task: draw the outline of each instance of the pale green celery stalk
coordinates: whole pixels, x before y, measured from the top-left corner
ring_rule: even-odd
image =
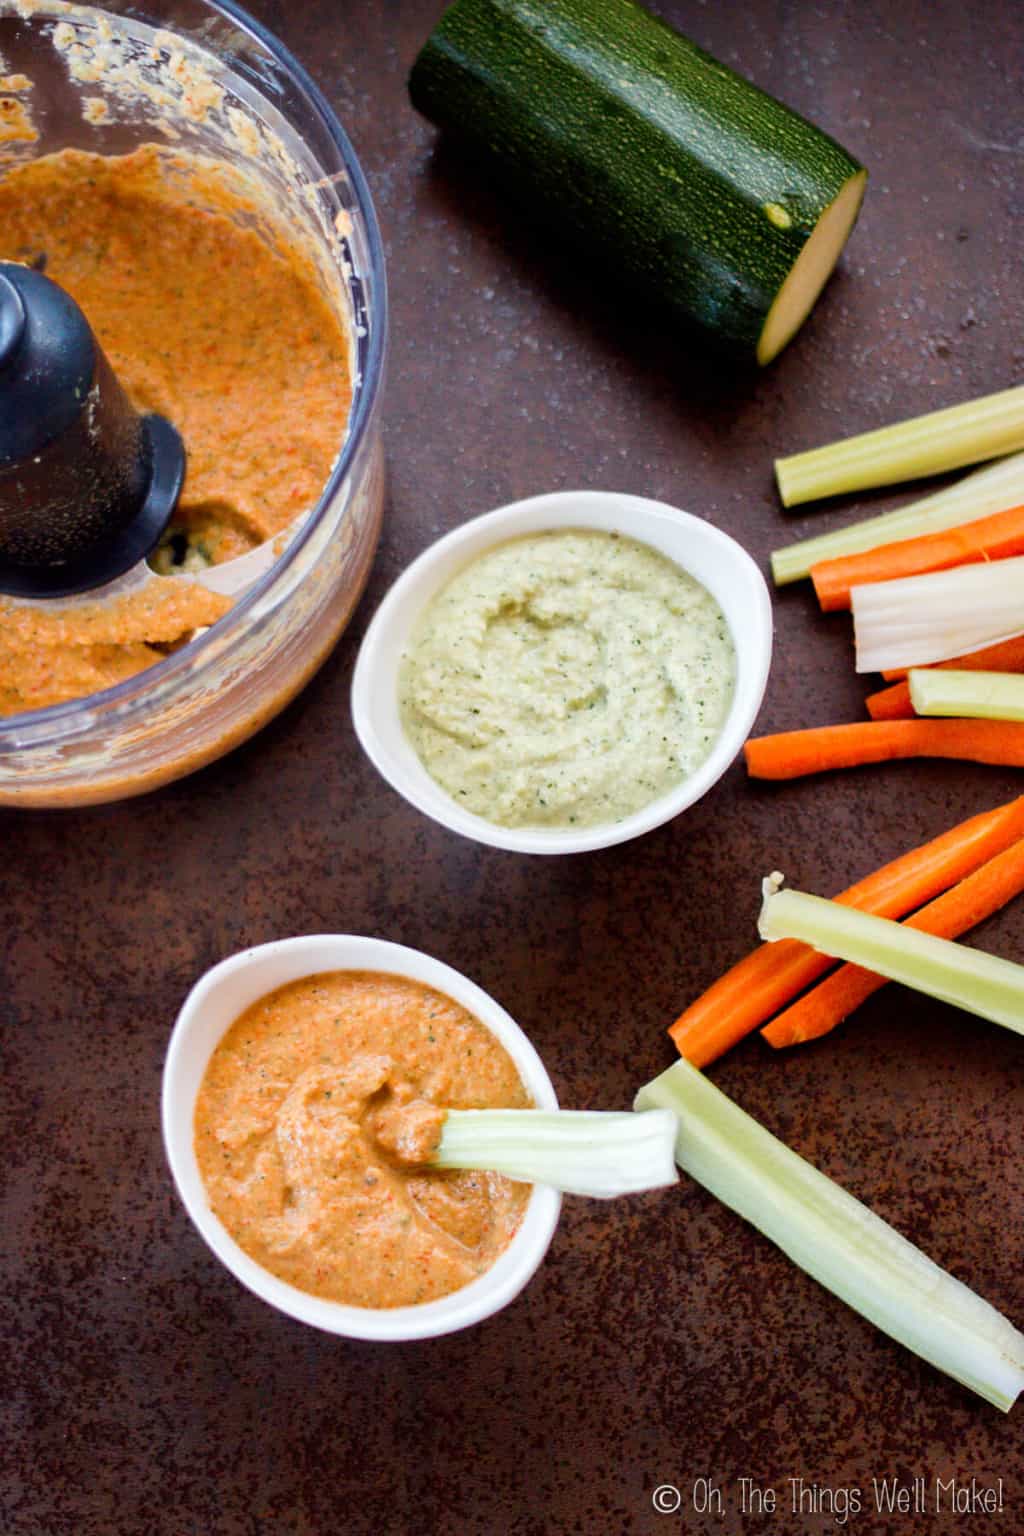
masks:
[[[771,553],[771,566],[775,585],[782,585],[807,577],[812,566],[821,561],[857,553],[886,544],[939,532],[1024,504],[1024,451],[992,464],[931,495],[884,514],[862,520],[850,526],[797,542]]]
[[[520,1110],[450,1110],[444,1121],[440,1146],[430,1160],[433,1166],[497,1171],[517,1180],[546,1183],[564,1192],[606,1198],[675,1184],[678,1177],[673,1160],[674,1118],[665,1111],[639,1116],[634,1113]]]
[[[682,1059],[638,1092],[636,1109],[669,1108],[679,1117],[675,1156],[679,1166],[778,1245],[794,1262],[886,1333],[997,1407],[1008,1412],[1024,1387],[1024,1336],[993,1307],[929,1259],[878,1216],[778,1140],[718,1090],[692,1065]]]
[[[914,667],[954,658],[1024,633],[1024,556],[853,587],[851,596],[856,648],[856,671],[865,672]]]
[[[1024,385],[1010,389],[775,461],[776,478],[784,505],[791,506],[822,497],[919,478],[991,459],[1024,448]]]
[[[1024,721],[1024,676],[1011,673],[949,669],[910,669],[908,676],[912,704],[916,713],[923,716],[947,716]]]
[[[779,889],[783,877],[775,873],[763,882],[763,901],[758,925],[761,938],[768,941],[790,938],[806,942],[821,953],[853,963],[1015,1031],[1024,1034],[1024,967],[964,945],[913,929],[901,923],[868,914],[827,899],[797,891]]]

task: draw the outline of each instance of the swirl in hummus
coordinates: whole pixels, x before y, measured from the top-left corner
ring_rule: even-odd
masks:
[[[401,976],[355,971],[319,974],[285,986],[258,1001],[231,1026],[211,1057],[197,1100],[194,1122],[195,1152],[211,1208],[241,1247],[264,1268],[302,1290],[338,1302],[377,1309],[423,1303],[462,1288],[491,1266],[518,1230],[531,1191],[497,1173],[438,1170],[424,1165],[439,1142],[446,1109],[531,1107],[511,1056],[483,1024],[451,998]]]

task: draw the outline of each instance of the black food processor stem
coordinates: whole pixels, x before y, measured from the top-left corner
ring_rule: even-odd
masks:
[[[26,598],[51,599],[102,587],[142,560],[155,547],[175,508],[184,477],[185,451],[178,431],[161,415],[138,415],[122,389],[79,306],[63,289],[39,272],[16,263],[0,262],[0,593]]]

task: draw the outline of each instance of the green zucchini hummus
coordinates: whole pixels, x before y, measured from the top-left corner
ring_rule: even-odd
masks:
[[[399,705],[404,729],[430,775],[465,809],[505,827],[581,828],[618,822],[680,785],[707,757],[727,716],[734,688],[735,654],[728,626],[714,598],[698,581],[651,547],[615,533],[584,529],[537,534],[499,545],[473,561],[432,598],[414,628],[399,672]]]

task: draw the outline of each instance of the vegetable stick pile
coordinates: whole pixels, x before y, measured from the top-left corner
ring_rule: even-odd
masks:
[[[822,611],[853,610],[858,671],[880,671],[894,685],[867,696],[868,721],[816,727],[751,739],[744,748],[748,772],[754,778],[788,779],[822,771],[912,757],[950,758],[1008,767],[1024,767],[1024,681],[1013,674],[1024,673],[1024,453],[1018,452],[913,505],[774,552],[771,566],[778,585],[810,575]],[[1021,443],[1024,391],[1016,389],[777,462],[778,483],[786,503],[966,464]],[[942,679],[924,669],[944,669]]]
[[[1020,839],[950,889],[907,918],[904,926],[945,939],[954,939],[986,919],[1024,889],[1024,839]],[[885,983],[886,978],[857,964],[845,963],[825,978],[813,991],[798,999],[761,1031],[764,1039],[777,1048],[819,1038],[832,1030]]]
[[[832,969],[833,958],[796,939],[762,945],[739,962],[681,1014],[669,1031],[682,1057],[703,1068],[757,1028],[776,1048],[819,1037],[834,1028],[862,1001],[885,982],[876,974],[852,976],[855,967],[845,966],[810,991],[805,990]],[[976,816],[876,871],[835,898],[837,903],[880,918],[907,918],[907,926],[948,938],[958,937],[1024,890],[1024,795],[992,811]]]
[[[1024,1335],[987,1303],[934,1264],[877,1216],[753,1121],[708,1083],[699,1070],[756,1027],[774,1047],[792,1045],[827,1033],[890,978],[1024,1034],[1024,966],[950,942],[1024,890],[1024,796],[953,828],[878,870],[831,901],[780,888],[782,876],[767,878],[759,926],[764,943],[713,985],[680,1016],[670,1031],[683,1059],[637,1094],[635,1109],[670,1108],[678,1117],[676,1162],[762,1231],[806,1271],[900,1342],[1007,1412],[1024,1388]]]
[[[776,1050],[826,1036],[890,978],[1024,1035],[1024,967],[954,942],[1024,890],[1024,800],[1023,796],[968,820],[875,871],[831,900],[781,888],[780,874],[766,879],[759,928],[763,942],[688,1006],[668,1031],[683,1059],[638,1093],[635,1108],[671,1108],[678,1116],[676,1162],[780,1246],[794,1261],[884,1330],[1006,1412],[1024,1389],[1024,1335],[866,1208],[783,1145],[705,1081],[700,1071],[755,1029]],[[867,697],[870,720],[781,733],[749,740],[744,750],[750,776],[773,780],[896,758],[931,756],[1024,767],[1024,452],[905,509],[774,553],[771,562],[778,585],[810,575],[823,612],[853,609],[859,670],[880,670],[889,685]],[[1024,390],[1017,390],[776,464],[785,503],[885,480],[965,464],[1024,443]]]

